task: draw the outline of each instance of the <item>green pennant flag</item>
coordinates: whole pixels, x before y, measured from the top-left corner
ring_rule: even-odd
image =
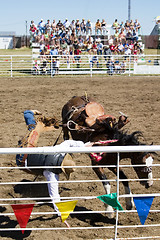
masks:
[[[114,208],[118,210],[123,210],[122,206],[121,205],[117,199],[117,193],[110,193],[112,194],[103,195],[96,197],[105,203],[112,206]]]

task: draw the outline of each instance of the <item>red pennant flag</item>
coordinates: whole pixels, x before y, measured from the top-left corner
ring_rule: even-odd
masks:
[[[34,206],[34,204],[13,204],[11,205],[15,215],[19,224],[21,228],[26,228],[27,224],[31,214],[32,210]],[[24,234],[24,230],[22,230],[22,234]]]

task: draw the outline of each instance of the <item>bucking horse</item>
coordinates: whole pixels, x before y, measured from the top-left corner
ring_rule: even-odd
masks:
[[[145,145],[139,141],[139,138],[142,137],[142,133],[138,131],[129,134],[121,129],[129,122],[128,118],[125,114],[121,114],[117,122],[116,118],[114,116],[105,114],[103,106],[94,100],[89,97],[85,96],[74,96],[63,106],[62,110],[63,136],[64,140],[69,139],[69,132],[74,140],[80,140],[84,142],[89,142],[87,141],[95,142],[94,146],[130,146]],[[151,153],[147,152],[128,152],[120,154],[120,160],[126,158],[131,159],[131,164],[137,166],[133,166],[133,167],[139,179],[141,184],[148,188],[153,185],[152,176],[152,166],[153,158]],[[117,165],[117,153],[93,153],[89,154],[94,171],[98,177],[102,181],[106,194],[110,194],[110,184],[104,172],[104,167],[94,167],[100,165]],[[120,166],[119,171],[119,177],[122,181],[124,188],[126,194],[130,194],[130,197],[126,198],[126,209],[134,209],[134,204],[129,184],[127,177]],[[106,205],[106,209],[109,213],[107,214],[109,218],[113,218],[113,210],[111,206]],[[108,167],[108,169],[117,175],[117,167]],[[137,165],[142,165],[138,167]]]

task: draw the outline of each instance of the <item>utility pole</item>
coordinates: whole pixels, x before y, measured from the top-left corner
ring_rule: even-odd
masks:
[[[131,14],[130,16],[131,4],[131,0],[128,0],[128,21],[130,21],[130,18]]]
[[[26,25],[26,48],[27,46],[27,35],[28,31],[27,26],[27,20],[25,21]]]

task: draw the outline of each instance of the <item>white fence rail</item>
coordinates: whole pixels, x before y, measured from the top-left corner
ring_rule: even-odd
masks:
[[[47,56],[42,56],[38,53],[36,56],[30,55],[0,55],[0,76],[16,77],[21,76],[19,77],[25,76],[24,77],[45,75],[54,76],[54,75],[85,74],[92,76],[94,74],[118,75],[125,74],[129,75],[134,74],[139,74],[137,75],[146,74],[146,75],[153,74],[160,74],[160,55],[104,55],[69,55]]]
[[[144,225],[137,224],[136,220],[132,225],[119,225],[118,221],[119,219],[119,214],[128,213],[136,213],[136,210],[126,210],[120,211],[116,210],[116,219],[115,224],[111,225],[111,224],[108,225],[104,223],[104,226],[90,226],[83,227],[75,226],[70,228],[71,231],[80,230],[84,229],[85,231],[89,230],[96,231],[99,229],[112,229],[114,233],[112,237],[104,239],[113,239],[117,240],[124,239],[160,239],[160,236],[154,235],[154,228],[158,228],[158,230],[160,226],[159,222],[158,224],[153,221],[152,224]],[[154,145],[152,146],[129,146],[121,147],[123,146],[94,147],[94,152],[97,153],[102,152],[117,153],[117,166],[116,164],[118,174],[116,179],[108,179],[107,181],[113,182],[117,182],[116,190],[117,188],[117,195],[118,199],[126,198],[130,196],[126,194],[120,194],[119,189],[119,183],[126,180],[119,179],[119,167],[133,167],[133,165],[120,165],[119,160],[119,154],[122,152],[156,152],[160,151],[160,145]],[[83,148],[78,148],[74,147],[70,148],[64,148],[60,150],[54,150],[54,148],[48,147],[39,147],[37,148],[0,148],[0,154],[16,154],[20,153],[35,154],[37,153],[42,154],[53,154],[54,152],[75,153],[88,153],[93,152],[93,147]],[[8,202],[25,201],[41,201],[52,200],[48,197],[34,198],[5,198],[1,195],[0,202],[0,206],[5,206],[9,205]],[[12,231],[31,230],[29,231],[38,230],[68,230],[64,227],[56,227],[48,228],[44,227],[34,228],[4,228],[1,225],[0,231]],[[135,229],[142,228],[150,228],[151,237],[147,233],[145,237],[140,236],[136,237],[131,235],[132,234],[127,235],[127,229],[131,228]],[[61,199],[70,199],[75,200],[81,199],[88,200],[95,199],[97,196],[71,196],[69,197],[61,197]],[[100,213],[102,214],[107,212],[103,209],[98,211],[75,211],[71,214],[83,214]],[[91,180],[59,181],[59,183],[71,182],[77,183],[102,182],[96,179],[97,180]],[[160,197],[160,191],[153,193],[148,194],[133,194],[132,197],[138,197],[149,196]],[[1,182],[0,185],[4,185],[27,184],[26,182],[15,182]],[[51,212],[32,212],[32,215],[51,215],[57,213]],[[18,167],[5,167],[1,166],[0,170],[7,169],[7,171],[13,169],[23,169]],[[10,216],[15,215],[12,213],[0,213],[0,216]],[[121,229],[126,229],[125,234],[120,237],[118,236]],[[160,209],[154,209],[149,212],[156,214],[160,213]],[[93,166],[76,166],[76,168],[90,168]],[[28,182],[30,184],[48,183],[46,181],[44,182]],[[130,181],[140,181],[140,179],[127,179]],[[152,167],[159,167],[160,164],[153,164]],[[153,181],[159,181],[160,178],[155,178],[155,180],[153,176]],[[45,202],[37,202],[34,204],[41,204]],[[41,167],[31,167],[34,168],[43,168]],[[114,167],[116,165],[111,165],[110,167]],[[101,236],[98,236],[98,239],[101,239]],[[109,165],[104,166],[109,167]]]

